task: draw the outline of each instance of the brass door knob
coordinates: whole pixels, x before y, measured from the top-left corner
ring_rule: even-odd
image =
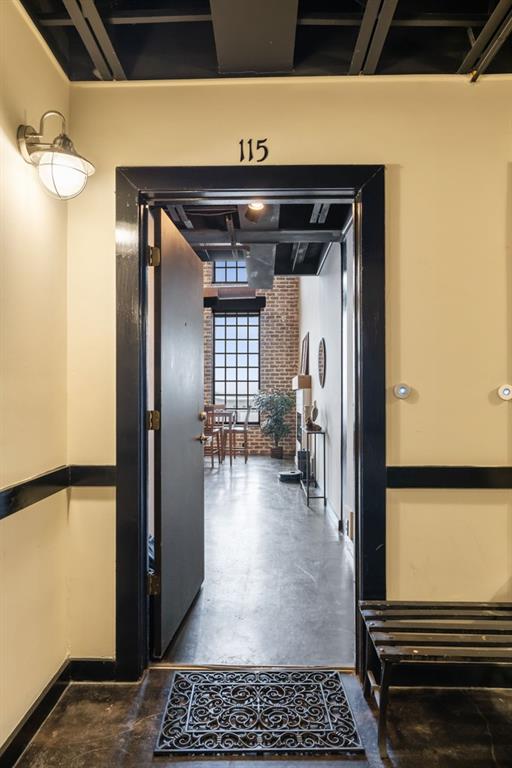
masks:
[[[201,411],[199,414],[199,420],[203,422],[206,421],[207,417],[207,415],[206,411]]]
[[[195,439],[202,443],[203,444],[207,442],[208,438],[204,433],[202,433]]]

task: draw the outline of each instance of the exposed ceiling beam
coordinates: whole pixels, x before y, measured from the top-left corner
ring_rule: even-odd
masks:
[[[506,15],[512,7],[512,0],[499,0],[499,1],[479,35],[458,69],[458,74],[469,73],[483,53],[485,49],[492,39]]]
[[[115,80],[125,80],[127,79],[123,68],[97,9],[94,0],[81,0],[81,4],[83,15],[87,20],[93,32]]]
[[[234,229],[233,233],[235,237],[235,246],[256,243],[260,244],[291,243],[321,243],[337,241],[341,241],[342,230],[278,230]],[[214,245],[220,245],[229,249],[234,246],[229,234],[223,230],[215,230],[195,229],[193,230],[183,230],[182,233],[191,246],[207,248]]]
[[[303,263],[307,254],[308,244],[307,242],[295,242],[292,247],[292,252],[291,256],[292,260],[292,272],[295,272],[296,266]]]
[[[382,0],[368,0],[363,16],[360,27],[348,73],[350,75],[358,75],[362,71],[364,63],[381,4]]]
[[[481,74],[485,72],[497,54],[512,32],[512,11],[507,17],[501,28],[487,48],[481,58],[473,72],[472,71],[471,82],[475,82]]]
[[[77,0],[62,0],[65,8],[83,43],[88,53],[95,68],[95,72],[100,80],[112,80],[112,75],[105,58],[87,22],[82,13]]]
[[[362,70],[365,75],[375,74],[384,45],[387,37],[396,8],[398,0],[383,0],[382,5],[376,25],[366,60]]]
[[[260,0],[255,5],[254,0],[210,0],[214,35],[219,71],[224,74],[235,73],[267,73],[290,72],[293,67],[298,0]]]
[[[322,205],[319,203],[314,203],[312,211],[310,218],[310,223],[313,224],[318,222],[318,218]]]
[[[330,208],[330,204],[326,203],[325,203],[321,205],[321,207],[320,212],[318,218],[318,223],[320,224],[324,224],[327,218]]]

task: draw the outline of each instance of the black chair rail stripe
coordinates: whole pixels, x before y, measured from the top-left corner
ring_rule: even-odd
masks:
[[[512,489],[512,466],[388,466],[387,471],[387,489]],[[115,465],[70,465],[56,468],[38,476],[11,486],[0,491],[0,520],[69,487],[115,487],[117,470]]]
[[[512,489],[512,467],[506,466],[389,466],[387,470],[387,489],[451,489]]]
[[[88,487],[107,487],[116,485],[116,467],[111,465],[73,465],[71,466],[63,466],[49,471],[38,476],[11,486],[0,491],[0,519],[7,517],[71,486]]]

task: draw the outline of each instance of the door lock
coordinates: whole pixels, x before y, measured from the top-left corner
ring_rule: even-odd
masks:
[[[200,421],[205,422],[207,418],[207,414],[206,411],[202,411],[199,413],[199,417],[198,417]]]
[[[202,433],[195,439],[198,440],[201,444],[205,444],[207,442],[208,438],[204,433]]]

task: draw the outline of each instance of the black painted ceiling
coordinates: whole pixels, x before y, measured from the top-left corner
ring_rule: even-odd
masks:
[[[300,76],[378,74],[438,74],[471,73],[474,80],[482,73],[512,73],[512,0],[180,0],[21,0],[71,80],[121,79],[138,80],[274,75]]]
[[[162,206],[201,259],[206,261],[232,259],[244,260],[255,255],[265,259],[267,255],[271,259],[274,275],[314,275],[318,273],[332,243],[342,241],[344,228],[350,218],[352,207],[348,200],[321,198],[310,194],[300,198],[287,200],[277,203],[269,196],[264,195],[259,198],[264,204],[264,209],[255,219],[247,216],[248,204],[228,199],[220,205],[207,200],[196,204],[169,204]]]

